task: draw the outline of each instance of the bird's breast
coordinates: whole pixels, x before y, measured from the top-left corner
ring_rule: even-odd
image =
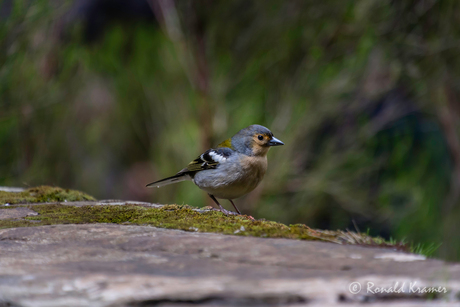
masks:
[[[197,186],[218,198],[229,199],[237,198],[246,194],[254,190],[263,178],[267,168],[267,161],[266,157],[256,157],[242,156],[235,159],[221,163],[219,165],[216,169],[212,169],[199,172],[196,174],[193,180]]]
[[[241,165],[243,169],[243,171],[247,177],[257,179],[260,181],[264,177],[267,167],[267,160],[266,156],[260,157],[261,156],[257,157],[246,157],[241,159]]]

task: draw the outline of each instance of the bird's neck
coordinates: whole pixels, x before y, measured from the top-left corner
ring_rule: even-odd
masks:
[[[253,139],[238,140],[234,140],[230,138],[219,144],[218,147],[227,147],[232,149],[240,153],[248,156],[259,157],[266,157],[266,156],[270,148],[271,147],[261,146],[255,143]]]

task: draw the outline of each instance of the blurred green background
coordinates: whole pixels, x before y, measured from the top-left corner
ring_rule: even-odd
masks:
[[[242,211],[255,217],[325,229],[354,229],[435,249],[435,256],[460,261],[460,133],[458,120],[460,113],[460,2],[427,0],[400,1],[380,0],[283,1],[139,0],[114,0],[36,1],[2,0],[0,6],[0,185],[29,187],[44,184],[79,189],[101,199],[117,198],[202,206],[210,204],[206,194],[188,182],[157,189],[146,189],[145,184],[176,173],[204,150],[219,143],[250,124],[263,124],[287,145],[270,150],[268,171],[262,184],[253,192],[235,202]]]

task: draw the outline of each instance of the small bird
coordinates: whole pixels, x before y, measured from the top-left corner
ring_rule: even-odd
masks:
[[[192,180],[198,187],[206,192],[219,207],[224,214],[237,214],[223,208],[216,198],[229,200],[237,212],[241,214],[235,205],[232,200],[240,197],[250,192],[255,189],[264,177],[267,167],[267,154],[271,146],[285,145],[282,141],[274,137],[272,132],[264,126],[258,125],[252,125],[241,130],[232,137],[219,144],[217,148],[207,150],[175,175],[164,179],[147,184],[146,187],[160,187],[174,183],[188,180]]]

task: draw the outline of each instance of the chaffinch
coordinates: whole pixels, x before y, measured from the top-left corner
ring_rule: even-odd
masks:
[[[252,125],[241,130],[232,137],[221,143],[214,149],[209,149],[187,165],[188,166],[180,171],[175,175],[164,179],[147,184],[147,187],[160,187],[174,183],[187,180],[191,180],[201,189],[207,192],[223,213],[228,214],[236,214],[223,208],[216,198],[229,200],[237,212],[241,214],[231,199],[240,197],[254,190],[263,178],[267,168],[267,154],[271,146],[275,146],[284,145],[284,143],[273,136],[273,133],[268,129],[260,125]]]

